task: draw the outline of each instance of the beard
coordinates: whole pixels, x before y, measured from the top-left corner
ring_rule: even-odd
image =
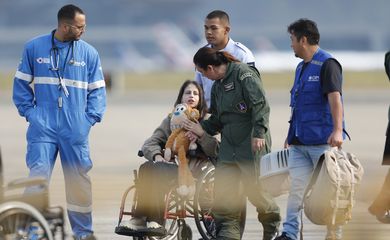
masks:
[[[81,34],[76,34],[74,33],[70,30],[69,30],[66,35],[65,37],[65,41],[77,41],[81,39]]]

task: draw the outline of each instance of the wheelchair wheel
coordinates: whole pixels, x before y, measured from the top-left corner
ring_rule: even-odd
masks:
[[[213,215],[212,214],[212,207],[214,200],[214,174],[215,168],[211,167],[205,171],[205,172],[198,182],[197,185],[194,197],[194,214],[195,222],[199,232],[204,240],[216,239],[216,229]]]
[[[192,231],[189,225],[184,222],[185,221],[180,221],[178,230],[177,239],[180,240],[192,240]]]
[[[53,238],[50,228],[47,222],[43,216],[35,208],[30,205],[20,202],[7,202],[0,205],[0,239],[11,239],[48,240],[52,240]]]
[[[199,232],[204,240],[216,239],[216,227],[212,210],[213,205],[214,201],[214,178],[215,168],[211,167],[205,171],[205,172],[198,182],[197,185],[194,197],[194,214],[195,222]],[[240,234],[242,238],[244,232],[246,221],[246,198],[243,198],[242,205],[240,220]]]

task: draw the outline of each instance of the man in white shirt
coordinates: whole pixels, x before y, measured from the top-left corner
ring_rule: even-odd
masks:
[[[219,50],[228,52],[236,58],[242,62],[249,64],[247,65],[255,66],[255,59],[251,51],[247,47],[240,43],[236,42],[229,38],[230,26],[229,17],[227,13],[223,11],[219,10],[214,10],[207,15],[205,21],[204,27],[205,33],[205,37],[208,43],[206,46]],[[207,106],[210,107],[211,88],[213,84],[213,81],[203,76],[200,72],[196,71],[195,80],[200,83],[204,91],[205,98],[207,103]]]

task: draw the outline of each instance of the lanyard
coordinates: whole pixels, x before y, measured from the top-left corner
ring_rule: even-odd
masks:
[[[70,51],[72,51],[72,58],[70,62],[72,65],[71,61],[73,60],[74,56],[74,42],[72,41],[70,46],[68,48],[67,54],[66,54],[62,70],[62,77],[61,75],[59,65],[60,61],[60,57],[59,48],[55,45],[54,40],[54,36],[55,30],[52,31],[52,36],[51,40],[52,46],[50,50],[50,55],[51,67],[50,69],[55,72],[58,78],[59,82],[59,90],[61,87],[66,97],[70,96],[69,95],[69,91],[68,91],[66,86],[65,81],[63,78],[65,72],[67,60],[69,55]]]
[[[59,66],[60,58],[59,50],[57,47],[53,47],[50,52],[50,59],[52,67],[50,69],[57,73],[56,74],[58,78],[59,82],[59,88],[62,88],[66,97],[70,96],[69,95],[69,93],[66,87],[65,82],[62,76],[61,75]],[[71,47],[69,46],[65,59],[62,70],[62,74],[63,76],[66,68],[66,60],[68,57],[70,50]],[[54,54],[54,58],[53,56]]]

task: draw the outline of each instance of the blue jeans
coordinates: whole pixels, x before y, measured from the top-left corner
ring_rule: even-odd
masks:
[[[310,179],[312,173],[320,157],[330,146],[326,144],[327,145],[291,145],[289,151],[288,167],[291,180],[291,185],[287,205],[287,215],[284,223],[283,224],[283,232],[287,234],[287,236],[295,240],[298,239],[299,228],[300,224],[300,207],[302,202],[304,191]],[[328,227],[328,235],[337,235],[338,238],[341,238],[341,227],[332,228]]]

